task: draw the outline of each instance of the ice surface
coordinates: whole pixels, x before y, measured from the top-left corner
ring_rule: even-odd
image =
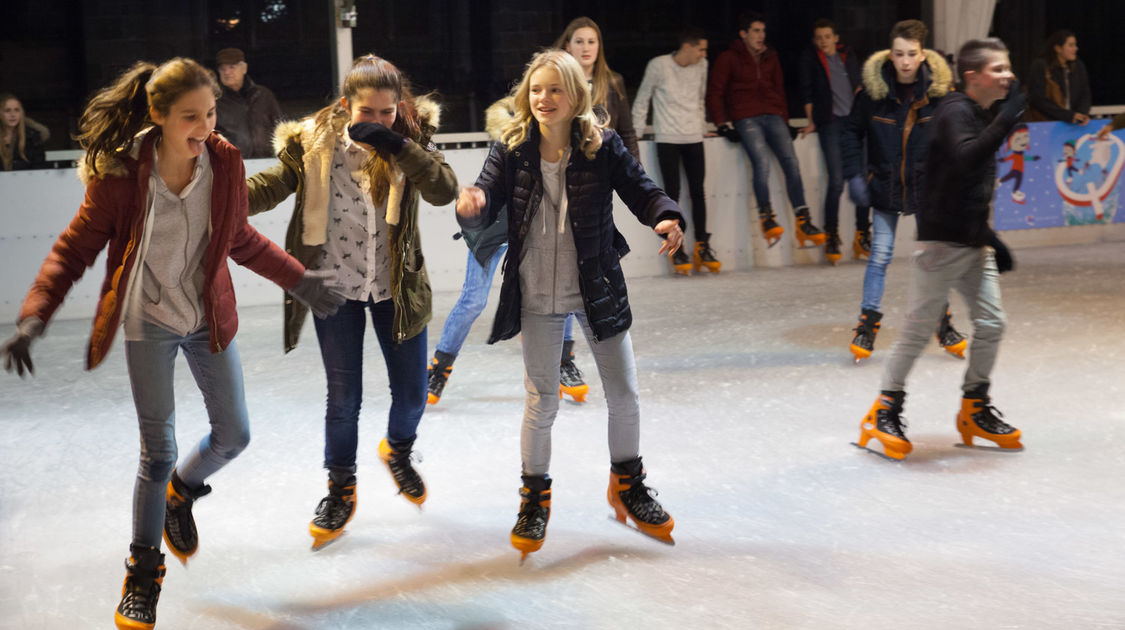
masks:
[[[1001,278],[1009,325],[994,378],[993,401],[1025,435],[1023,454],[997,454],[953,448],[963,364],[931,344],[909,377],[906,415],[915,450],[904,463],[891,463],[848,446],[877,391],[882,368],[903,313],[908,272],[905,260],[890,266],[883,328],[872,360],[855,367],[846,348],[857,313],[863,265],[807,266],[705,276],[630,279],[642,409],[642,455],[660,499],[676,519],[676,547],[660,545],[610,521],[604,493],[608,477],[604,396],[594,381],[586,405],[563,404],[554,430],[553,511],[546,545],[521,568],[507,539],[518,505],[522,367],[518,342],[484,345],[496,298],[470,335],[440,404],[426,411],[417,445],[430,496],[422,512],[397,495],[376,454],[388,404],[385,370],[373,335],[367,335],[367,397],[362,423],[357,514],[343,539],[317,553],[311,552],[307,526],[326,483],[322,469],[324,378],[311,325],[294,353],[282,355],[280,307],[245,308],[239,335],[254,439],[245,454],[209,480],[215,491],[196,505],[202,546],[187,570],[170,556],[157,628],[347,629],[392,628],[1125,628],[1125,470],[1121,364],[1125,354],[1125,252],[1118,242],[1092,246],[1019,250],[1017,271]],[[82,372],[89,321],[58,321],[33,349],[38,373],[31,381],[0,373],[0,628],[108,628],[120,589],[131,529],[131,494],[139,440],[120,341],[102,368]],[[181,455],[207,430],[202,401],[185,366],[176,373]],[[437,293],[430,348],[456,294]],[[954,297],[954,323],[967,332],[966,308]],[[578,364],[595,381],[589,351],[579,347]]]

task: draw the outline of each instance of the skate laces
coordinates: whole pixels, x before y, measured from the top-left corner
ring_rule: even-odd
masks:
[[[972,414],[973,421],[981,428],[990,433],[999,434],[1007,434],[1013,432],[1015,428],[1002,420],[1003,416],[1002,412],[992,404],[989,399],[984,399],[980,401],[980,409],[976,412]]]
[[[420,463],[424,460],[421,453],[412,450],[400,453],[392,451],[391,456],[386,460],[396,484],[399,488],[399,492],[414,496],[423,493],[423,483],[420,476],[413,467],[412,461]]]
[[[643,473],[622,482],[629,484],[629,488],[620,492],[621,499],[631,513],[638,519],[647,523],[657,523],[662,522],[668,518],[661,505],[655,498],[660,493],[654,488],[649,487],[643,483],[646,475]]]
[[[906,419],[901,415],[902,408],[901,404],[893,404],[889,409],[878,409],[876,428],[880,431],[893,435],[900,438],[905,438],[905,433],[904,431],[907,427]]]

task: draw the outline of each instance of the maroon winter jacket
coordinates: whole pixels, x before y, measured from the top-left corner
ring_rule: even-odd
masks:
[[[733,122],[743,118],[768,114],[780,115],[788,122],[788,109],[783,84],[783,74],[776,51],[768,46],[756,60],[741,39],[736,39],[728,49],[720,54],[711,69],[706,98],[707,109],[713,123],[718,126],[726,122]]]
[[[125,155],[98,162],[99,173],[89,179],[84,200],[70,225],[61,233],[42,266],[22,306],[19,320],[34,316],[47,323],[73,285],[108,244],[106,276],[102,286],[87,355],[87,370],[96,367],[107,354],[120,323],[127,286],[137,260],[137,251],[144,234],[147,213],[147,188],[153,165],[153,149],[160,127],[154,127],[142,139],[138,160]],[[301,278],[305,267],[247,223],[248,201],[244,167],[238,150],[215,132],[206,139],[213,176],[211,199],[211,234],[204,261],[205,277],[203,300],[212,353],[224,350],[235,336],[238,325],[233,285],[226,261],[228,257],[286,289],[294,288]]]

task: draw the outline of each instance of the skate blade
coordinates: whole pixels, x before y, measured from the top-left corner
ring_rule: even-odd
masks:
[[[331,545],[342,538],[346,533],[346,531],[342,531],[336,534],[328,536],[314,536],[314,540],[311,546],[311,550],[315,552],[322,550],[326,547]]]
[[[973,450],[978,450],[1002,453],[1017,453],[1025,450],[1023,446],[1016,448],[1006,448],[998,446],[972,445],[961,443],[954,443],[955,447]]]
[[[850,444],[861,450],[865,451],[872,454],[892,462],[901,463],[905,459],[905,455],[901,458],[895,458],[883,453],[864,446],[860,446],[857,442],[850,442]]]
[[[624,522],[619,521],[614,514],[607,517],[612,521],[630,530],[647,538],[669,546],[674,546],[676,544],[670,533],[666,538],[650,534],[630,523],[628,521]]]
[[[173,546],[171,544],[166,533],[165,532],[162,536],[168,550],[168,551],[180,561],[183,567],[187,568],[189,559],[198,551],[198,547],[190,554],[184,554],[180,552]]]

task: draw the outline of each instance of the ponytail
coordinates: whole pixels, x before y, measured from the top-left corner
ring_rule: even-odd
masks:
[[[135,135],[150,124],[148,97],[145,87],[157,68],[154,64],[142,61],[136,63],[113,84],[100,90],[90,101],[79,121],[79,132],[75,138],[86,152],[85,161],[92,174],[97,174],[97,160],[103,154],[113,155],[129,148]]]

